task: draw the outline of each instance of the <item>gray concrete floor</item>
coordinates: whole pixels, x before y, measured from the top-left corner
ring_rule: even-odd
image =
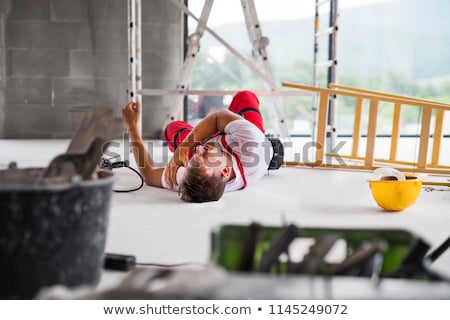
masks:
[[[247,224],[255,221],[265,225],[279,226],[285,223],[293,223],[305,227],[359,228],[400,228],[416,233],[430,243],[433,249],[450,236],[450,189],[444,187],[429,191],[423,189],[416,203],[411,207],[401,212],[393,213],[386,212],[379,208],[372,198],[367,180],[371,176],[371,172],[302,168],[289,167],[270,172],[259,184],[242,191],[227,193],[219,202],[199,204],[185,203],[178,199],[177,193],[147,186],[138,191],[130,193],[114,193],[111,206],[107,243],[107,252],[136,255],[138,262],[171,264],[188,262],[195,263],[206,263],[211,259],[210,236],[212,230],[223,224]],[[0,140],[0,168],[4,168],[11,161],[16,161],[19,167],[46,166],[54,156],[63,153],[68,144],[68,140]],[[450,249],[433,264],[433,269],[450,277]],[[117,185],[133,179],[131,171],[117,174]],[[157,157],[161,157],[161,149],[156,148]],[[428,180],[437,178],[429,175]]]

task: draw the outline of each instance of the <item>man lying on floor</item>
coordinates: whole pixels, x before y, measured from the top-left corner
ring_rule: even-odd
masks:
[[[182,199],[189,202],[199,202],[216,201],[220,199],[224,192],[240,190],[260,180],[266,174],[272,155],[272,148],[264,133],[263,120],[260,112],[259,101],[255,94],[249,91],[241,91],[235,95],[228,109],[218,109],[211,112],[194,127],[186,122],[178,120],[170,122],[164,130],[164,138],[168,144],[169,148],[174,154],[166,167],[154,167],[151,157],[146,150],[138,128],[138,123],[141,113],[141,106],[134,102],[130,102],[122,109],[122,116],[128,131],[134,157],[146,184],[157,187],[162,187],[178,191]]]

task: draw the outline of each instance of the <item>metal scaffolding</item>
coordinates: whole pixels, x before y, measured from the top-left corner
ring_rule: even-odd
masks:
[[[189,90],[188,85],[200,46],[200,41],[205,31],[207,32],[226,48],[232,54],[262,80],[267,90],[254,92],[259,96],[266,96],[271,98],[271,102],[267,110],[274,121],[274,133],[283,138],[289,139],[289,134],[283,108],[279,96],[307,96],[312,94],[304,92],[280,90],[274,78],[266,49],[269,42],[268,38],[262,35],[260,24],[256,12],[256,8],[253,0],[241,0],[241,3],[252,48],[253,56],[255,63],[247,59],[210,28],[206,25],[213,5],[214,0],[205,0],[201,15],[197,18],[181,0],[171,0],[172,3],[188,16],[194,19],[197,23],[196,31],[188,37],[189,47],[175,89],[142,89],[141,23],[141,0],[128,0],[129,50],[129,87],[128,94],[130,99],[141,101],[143,95],[168,95],[173,97],[171,105],[164,124],[172,120],[180,118],[183,104],[184,96],[191,94],[204,95],[232,95],[237,91],[217,90]]]
[[[327,86],[331,83],[337,83],[337,44],[338,22],[339,13],[338,8],[338,0],[315,0],[315,12],[314,35],[313,83],[315,87],[319,87],[319,70],[322,68],[327,68]],[[327,146],[328,150],[331,150],[335,144],[336,134],[336,121],[337,107],[336,96],[333,95],[329,97],[327,128]],[[323,36],[328,36],[328,59],[325,61],[319,61],[319,41]],[[329,4],[329,20],[328,27],[324,29],[320,29],[320,10],[325,4]],[[316,96],[313,106],[313,141],[315,140],[316,120],[317,116],[316,116],[318,101]]]

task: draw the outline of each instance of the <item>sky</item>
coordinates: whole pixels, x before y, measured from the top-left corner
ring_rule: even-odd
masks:
[[[258,17],[260,21],[287,20],[294,20],[303,18],[314,15],[315,5],[315,0],[254,0]],[[244,21],[241,4],[241,0],[215,0],[211,12],[207,25],[211,27],[227,23]],[[375,3],[389,2],[394,0],[339,0],[339,9],[344,8],[371,5]],[[199,18],[205,0],[189,0],[189,9]],[[189,23],[196,25],[194,19],[190,19]],[[327,5],[323,5],[325,13]]]

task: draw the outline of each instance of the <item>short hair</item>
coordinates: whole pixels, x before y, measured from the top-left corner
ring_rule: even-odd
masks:
[[[223,195],[227,181],[222,178],[220,172],[215,171],[211,176],[207,174],[198,166],[189,166],[186,170],[184,177],[179,186],[179,191],[181,199],[187,202],[194,202],[198,203],[219,200]]]

